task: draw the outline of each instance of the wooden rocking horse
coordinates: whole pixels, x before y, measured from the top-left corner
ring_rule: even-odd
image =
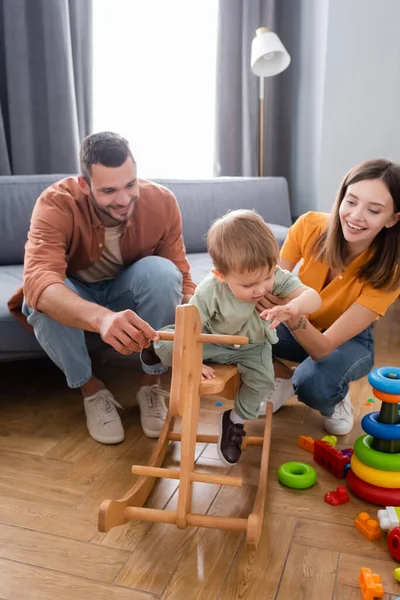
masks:
[[[200,482],[236,486],[242,486],[242,478],[216,474],[206,474],[195,471],[195,442],[217,443],[218,435],[197,435],[201,395],[217,395],[233,400],[240,383],[240,375],[234,365],[212,365],[217,376],[210,380],[201,380],[202,358],[202,343],[210,343],[244,345],[248,343],[248,337],[238,336],[202,334],[199,313],[194,305],[177,306],[175,332],[159,332],[161,340],[174,341],[169,413],[148,465],[132,467],[132,474],[139,476],[132,488],[119,500],[103,500],[99,511],[98,530],[105,533],[115,526],[126,524],[129,520],[141,520],[174,524],[182,529],[188,526],[215,528],[246,532],[248,549],[256,549],[261,534],[265,506],[272,419],[272,405],[268,402],[263,437],[244,436],[242,450],[249,446],[262,446],[259,482],[253,509],[248,518],[233,518],[192,513],[192,482]],[[178,500],[176,512],[143,507],[158,477],[179,479]],[[180,470],[161,468],[169,443],[181,441]],[[173,432],[175,417],[181,417],[181,433]]]

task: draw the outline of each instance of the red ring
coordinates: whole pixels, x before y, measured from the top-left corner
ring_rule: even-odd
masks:
[[[400,506],[400,488],[394,488],[392,489],[379,487],[365,482],[355,475],[350,467],[346,477],[346,482],[351,491],[360,498],[370,503],[383,506]]]

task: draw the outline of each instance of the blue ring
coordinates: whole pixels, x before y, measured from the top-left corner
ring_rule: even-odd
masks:
[[[400,424],[386,424],[378,422],[379,412],[374,412],[364,416],[361,422],[361,426],[364,431],[368,434],[374,437],[385,440],[400,440]]]
[[[377,390],[385,393],[392,394],[400,394],[400,367],[379,367],[371,371],[368,376],[368,380],[369,384]],[[397,375],[397,379],[392,379],[387,375],[393,374]]]

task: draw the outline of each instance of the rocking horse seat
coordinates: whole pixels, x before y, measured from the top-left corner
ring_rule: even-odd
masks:
[[[199,387],[199,396],[212,395],[220,395],[226,397],[230,397],[233,395],[229,392],[240,385],[240,376],[236,367],[232,365],[227,365],[213,364],[211,365],[214,370],[216,375],[215,378],[208,380],[202,380]],[[228,385],[230,389],[226,389]]]

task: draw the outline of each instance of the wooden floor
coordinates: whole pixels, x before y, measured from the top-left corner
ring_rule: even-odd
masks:
[[[173,600],[233,600],[357,600],[362,598],[358,583],[360,567],[369,567],[381,576],[386,592],[384,598],[393,600],[400,595],[400,586],[393,578],[394,564],[388,552],[386,538],[370,543],[353,527],[353,520],[362,509],[375,516],[377,509],[351,497],[351,503],[341,507],[331,507],[323,501],[324,494],[338,485],[338,481],[317,466],[318,482],[311,490],[296,491],[281,487],[276,478],[278,465],[290,460],[301,460],[313,464],[311,456],[297,447],[297,436],[301,434],[323,437],[322,420],[320,416],[294,400],[274,416],[267,510],[263,535],[257,552],[247,553],[242,535],[217,530],[189,528],[181,531],[171,525],[136,522],[115,529],[105,535],[97,532],[97,512],[102,499],[120,497],[132,484],[131,464],[146,464],[154,443],[142,434],[136,406],[123,412],[126,441],[114,447],[103,446],[93,441],[86,432],[80,393],[66,389],[61,373],[47,361],[0,365],[0,600]],[[231,473],[244,475],[247,484],[240,488],[221,488],[215,485],[195,484],[194,511],[245,517],[252,505],[258,472],[259,449],[251,447]],[[376,329],[376,365],[400,365],[400,308],[398,303]],[[138,374],[128,369],[102,366],[101,375],[125,407],[133,406]],[[357,420],[353,432],[340,441],[340,447],[349,447],[361,433],[360,418],[373,407],[363,405],[372,393],[365,378],[351,388]],[[177,481],[164,479],[156,488],[149,502],[150,506],[175,508]],[[214,446],[198,444],[197,463],[202,470],[228,471],[218,460]],[[201,415],[202,431],[215,432],[219,410],[215,398],[204,398]],[[174,444],[168,460],[171,465],[179,459],[179,444]]]

